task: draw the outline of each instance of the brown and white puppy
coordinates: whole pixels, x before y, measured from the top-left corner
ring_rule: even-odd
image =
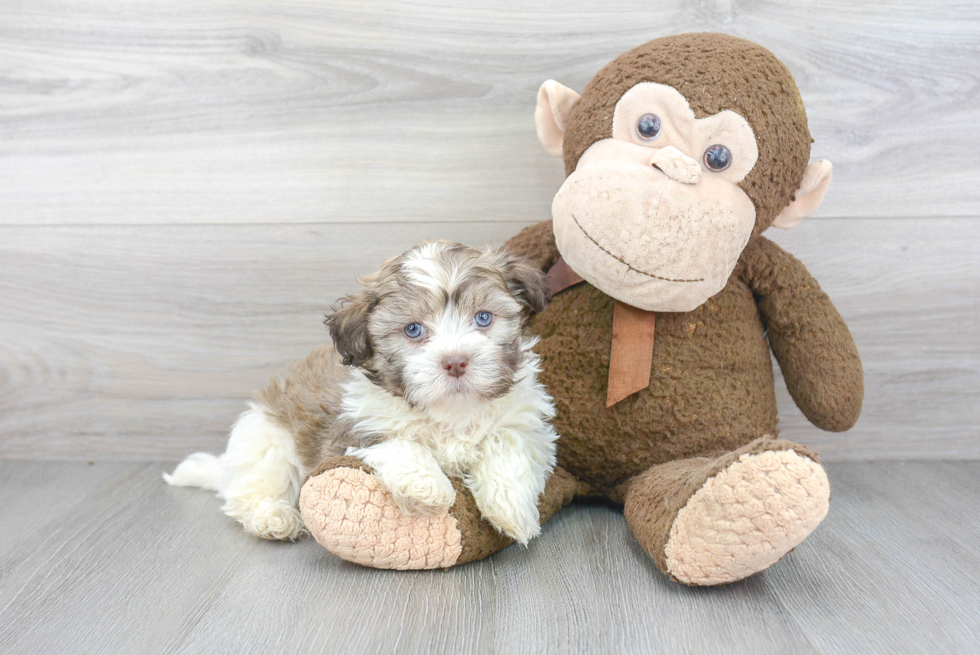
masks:
[[[547,287],[542,272],[500,250],[478,250],[441,241],[424,243],[385,263],[380,271],[362,280],[362,293],[346,298],[326,321],[335,345],[315,349],[309,356],[290,365],[283,376],[258,393],[232,429],[226,452],[219,457],[201,452],[188,456],[166,480],[172,485],[210,488],[226,501],[222,509],[257,537],[295,540],[305,529],[296,503],[304,477],[324,459],[347,453],[371,466],[404,512],[435,512],[449,510],[456,496],[448,475],[461,478],[472,494],[483,516],[500,531],[523,544],[540,532],[537,501],[555,465],[555,434],[550,423],[555,411],[551,399],[537,379],[538,357],[531,349],[536,341],[524,333],[529,314],[544,308]]]

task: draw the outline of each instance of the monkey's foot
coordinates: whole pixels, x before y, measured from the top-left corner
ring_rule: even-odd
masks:
[[[469,490],[457,479],[452,479],[457,498],[449,511],[433,515],[403,514],[395,504],[391,495],[369,467],[355,457],[342,456],[330,459],[307,477],[300,494],[300,509],[308,531],[328,551],[346,560],[369,567],[406,570],[445,568],[481,559],[511,544],[513,540],[497,531],[482,516]],[[566,471],[556,468],[539,500],[538,507],[542,523],[571,501],[580,486]]]
[[[829,507],[830,487],[824,468],[817,462],[792,450],[780,450],[742,455],[732,464],[706,481],[679,511],[671,527],[665,549],[667,573],[682,582],[695,585],[719,585],[742,579],[769,567],[802,542],[826,516]]]
[[[366,465],[353,458],[344,457],[331,460],[332,467],[308,477],[301,491],[300,503],[303,519],[311,535],[327,550],[342,559],[373,568],[408,570],[446,568],[457,564],[462,550],[462,537],[457,520],[448,511],[433,515],[403,514],[397,507],[392,496]]]

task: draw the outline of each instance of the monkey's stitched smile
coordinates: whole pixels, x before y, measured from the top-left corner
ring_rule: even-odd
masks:
[[[606,254],[615,259],[625,266],[630,270],[657,280],[672,282],[703,282],[705,278],[691,279],[673,279],[653,274],[636,268],[621,257],[614,254],[602,245],[588,233],[573,214],[571,214],[572,219],[589,241],[590,241]]]

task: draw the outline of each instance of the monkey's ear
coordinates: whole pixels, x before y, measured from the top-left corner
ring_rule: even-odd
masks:
[[[826,160],[819,160],[807,165],[799,190],[795,193],[794,200],[777,215],[772,224],[775,228],[790,229],[812,214],[820,205],[828,189],[832,176],[832,163]]]
[[[336,310],[325,318],[324,323],[328,328],[335,347],[340,355],[344,365],[359,366],[373,355],[368,326],[368,318],[375,303],[367,290],[356,296],[349,296],[341,300]]]
[[[563,140],[567,118],[580,97],[577,92],[553,80],[547,80],[541,86],[538,93],[535,114],[535,120],[538,137],[545,149],[554,156],[561,157],[563,153]]]

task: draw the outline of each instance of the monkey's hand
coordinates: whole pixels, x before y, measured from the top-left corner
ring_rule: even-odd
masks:
[[[859,417],[864,396],[863,373],[857,348],[845,323],[827,295],[800,261],[763,236],[751,240],[742,255],[743,277],[755,293],[768,333],[769,342],[781,369],[791,396],[807,418],[819,428],[831,431],[844,431],[852,427]]]

